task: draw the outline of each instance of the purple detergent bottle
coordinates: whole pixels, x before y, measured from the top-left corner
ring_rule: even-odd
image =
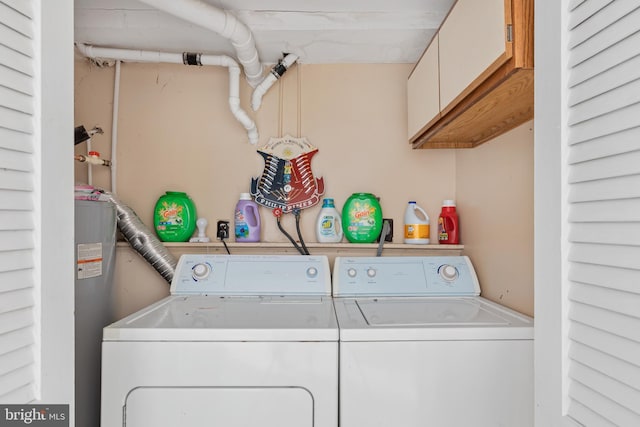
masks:
[[[260,242],[260,229],[261,225],[259,212],[257,203],[253,201],[249,193],[241,193],[240,198],[236,205],[234,218],[235,238],[236,242]]]

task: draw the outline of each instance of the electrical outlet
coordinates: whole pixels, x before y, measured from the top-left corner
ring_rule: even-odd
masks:
[[[387,218],[383,218],[383,226],[385,222],[389,222],[389,231],[387,235],[385,237],[385,242],[391,242],[392,244],[393,238],[393,219]],[[376,242],[380,242],[380,235],[376,240]]]
[[[389,232],[386,237],[385,240],[387,242],[392,242],[393,240],[393,219],[385,219],[382,221],[388,221],[389,223],[390,229],[389,227]]]
[[[229,237],[229,221],[219,220],[217,223],[217,232],[216,234],[217,238],[221,240],[230,238]]]

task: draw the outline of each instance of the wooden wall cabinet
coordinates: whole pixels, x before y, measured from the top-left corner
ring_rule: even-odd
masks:
[[[439,38],[437,33],[414,69],[411,76],[408,80],[407,88],[408,110],[408,127],[409,137],[421,131],[426,119],[430,119],[439,116],[440,110],[439,95],[440,97],[438,60],[439,46]]]
[[[493,138],[533,118],[534,79],[533,70],[533,0],[458,0],[409,77],[407,86],[408,104],[408,136],[413,148],[472,148]]]

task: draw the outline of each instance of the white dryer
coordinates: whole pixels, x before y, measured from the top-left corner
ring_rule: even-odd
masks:
[[[182,255],[171,286],[170,296],[105,328],[103,335],[101,427],[198,427],[203,426],[336,427],[338,420],[338,329],[331,297],[331,277],[327,258],[319,256],[248,256]]]
[[[533,319],[479,297],[480,287],[473,267],[468,257],[401,257],[347,258],[337,257],[333,274],[334,302],[340,330],[339,418],[341,427],[385,427],[392,426],[415,427],[433,426],[442,427],[533,427]]]

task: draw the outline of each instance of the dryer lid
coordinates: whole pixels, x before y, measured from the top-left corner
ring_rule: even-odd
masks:
[[[223,297],[192,295],[194,296],[170,296],[144,309],[106,327],[103,331],[103,341],[290,341],[337,341],[339,333],[334,309],[330,296],[281,296]]]

